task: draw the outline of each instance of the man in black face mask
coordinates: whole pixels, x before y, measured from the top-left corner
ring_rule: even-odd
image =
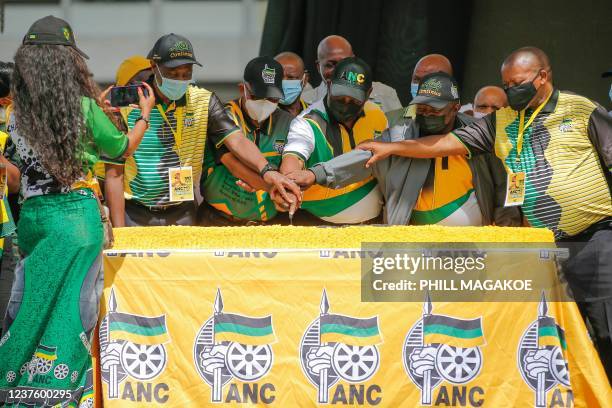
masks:
[[[298,116],[292,121],[283,155],[281,172],[288,173],[326,161],[352,150],[360,143],[380,135],[387,127],[387,120],[381,109],[368,99],[372,89],[372,76],[370,68],[364,61],[356,57],[349,57],[338,62],[327,84],[328,89],[327,96],[311,105],[302,117]],[[373,178],[367,175],[342,190],[335,190],[316,186],[305,191],[301,210],[296,215],[294,223],[307,225],[332,224],[356,224],[374,221],[380,213],[382,205],[382,198]]]
[[[584,97],[555,89],[552,82],[552,69],[545,53],[536,47],[525,47],[515,51],[506,58],[500,70],[509,105],[463,128],[420,139],[391,143],[369,142],[359,147],[374,153],[368,165],[393,155],[398,156],[423,158],[462,154],[475,155],[494,151],[503,162],[510,179],[516,181],[507,193],[506,205],[521,207],[530,226],[548,228],[553,232],[559,245],[570,246],[570,257],[563,270],[581,312],[592,328],[591,335],[607,373],[612,380],[612,120],[603,107]]]
[[[376,164],[373,168],[367,169],[363,166],[371,156],[370,152],[356,150],[335,158],[327,162],[316,164],[305,171],[295,172],[287,175],[303,187],[308,187],[314,183],[334,188],[343,187],[370,172],[377,178],[386,202],[386,222],[390,224],[413,225],[480,226],[484,225],[517,226],[521,224],[520,211],[515,208],[503,209],[505,187],[505,173],[501,162],[493,155],[484,155],[469,161],[463,155],[426,159],[389,158]],[[472,122],[474,118],[458,112],[460,104],[457,84],[453,77],[442,72],[425,75],[421,81],[417,94],[411,103],[415,108],[416,120],[407,119],[383,134],[382,138],[390,140],[413,139],[456,129]]]

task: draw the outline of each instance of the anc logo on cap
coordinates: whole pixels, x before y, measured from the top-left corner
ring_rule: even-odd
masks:
[[[275,78],[276,73],[275,68],[271,68],[266,64],[263,70],[262,71],[262,76],[264,83],[269,84],[274,84]]]
[[[422,83],[418,91],[418,95],[426,95],[440,97],[442,89],[442,83],[438,79],[432,78]]]
[[[362,85],[366,81],[365,74],[361,73],[357,73],[352,71],[343,71],[340,76],[340,79],[343,79],[354,84]]]
[[[452,84],[450,89],[451,93],[451,94],[455,99],[459,99],[459,96],[457,87],[453,84]]]
[[[169,57],[173,59],[182,57],[193,58],[193,54],[188,43],[184,41],[179,41],[172,46],[169,50]]]
[[[184,41],[180,41],[176,43],[175,44],[175,45],[169,49],[170,52],[185,51],[189,51],[190,49],[189,45]]]
[[[70,30],[66,27],[64,27],[63,30],[63,34],[67,41],[70,41]]]

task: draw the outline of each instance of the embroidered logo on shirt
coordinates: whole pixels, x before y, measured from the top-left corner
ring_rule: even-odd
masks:
[[[573,122],[571,118],[567,118],[563,119],[559,126],[559,130],[562,132],[568,132],[572,130],[573,128]]]

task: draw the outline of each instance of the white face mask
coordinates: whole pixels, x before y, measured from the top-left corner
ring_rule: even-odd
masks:
[[[483,117],[487,115],[486,113],[480,112],[474,110],[473,112],[473,116],[478,119]]]
[[[250,117],[258,122],[265,121],[277,108],[278,102],[274,103],[265,99],[253,100],[247,98],[245,90],[245,107]]]

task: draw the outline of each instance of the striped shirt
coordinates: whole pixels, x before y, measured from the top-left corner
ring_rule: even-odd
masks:
[[[578,234],[591,225],[612,215],[611,181],[612,155],[612,119],[603,108],[584,97],[555,89],[549,100],[524,133],[522,149],[518,155],[517,146],[519,123],[519,113],[509,108],[504,108],[452,133],[462,141],[471,153],[479,153],[494,150],[509,172],[526,172],[525,197],[522,209],[531,226],[551,228],[558,240]],[[534,110],[528,109],[525,113],[526,122]]]
[[[190,86],[184,98],[169,105],[157,104],[150,114],[150,126],[137,150],[125,161],[124,184],[126,198],[131,199],[145,206],[169,205],[169,169],[190,166],[193,172],[194,192],[199,187],[206,140],[209,136],[215,144],[221,144],[225,138],[239,130],[225,110],[220,100],[211,92],[202,88]],[[132,129],[141,113],[138,108],[125,113],[128,128]]]

